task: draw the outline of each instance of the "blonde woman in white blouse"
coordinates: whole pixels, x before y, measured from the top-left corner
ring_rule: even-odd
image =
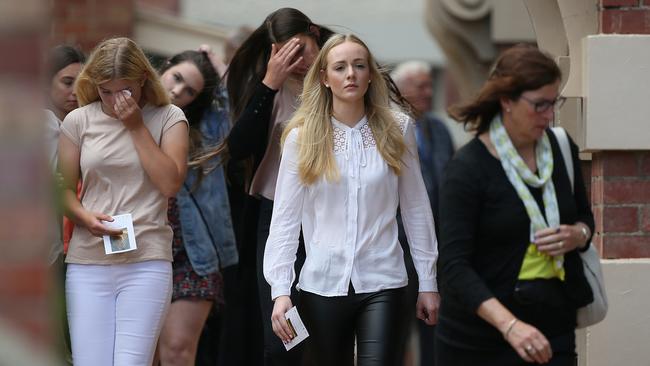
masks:
[[[357,347],[357,365],[398,365],[402,359],[411,308],[405,290],[408,281],[398,235],[396,212],[399,205],[419,280],[419,294],[416,307],[417,316],[431,326],[436,323],[439,302],[435,268],[438,253],[432,214],[419,167],[412,121],[407,115],[390,110],[388,87],[366,45],[354,35],[335,35],[326,42],[305,79],[301,105],[285,130],[283,137],[283,151],[276,189],[272,221],[264,257],[264,275],[270,285],[275,303],[272,318],[274,333],[285,342],[293,337],[284,315],[292,305],[289,295],[295,276],[293,268],[301,225],[306,245],[306,260],[301,272],[298,285],[301,291],[301,315],[310,334],[308,341],[314,363],[325,365],[353,365],[355,338]]]

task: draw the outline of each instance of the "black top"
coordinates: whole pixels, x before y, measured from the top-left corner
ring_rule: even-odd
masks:
[[[437,333],[441,340],[459,347],[473,349],[494,349],[509,347],[498,330],[476,314],[479,306],[488,299],[495,297],[520,319],[535,326],[548,337],[571,333],[575,330],[577,308],[593,301],[593,296],[584,276],[582,262],[576,250],[565,254],[566,279],[562,286],[563,305],[558,308],[533,312],[513,300],[513,292],[526,250],[530,242],[530,220],[523,204],[507,177],[498,159],[493,156],[477,137],[460,150],[448,165],[440,194],[440,227],[438,273],[441,295],[441,307]],[[549,128],[548,132],[554,159],[553,179],[559,206],[561,224],[571,224],[580,221],[588,225],[593,233],[594,220],[586,194],[576,145],[570,140],[575,172],[575,195],[571,192],[570,182],[557,140]],[[543,214],[542,188],[529,187]]]
[[[228,137],[228,147],[231,159],[236,160],[242,160],[253,157],[253,175],[263,157],[268,143],[269,129],[273,106],[274,98],[277,91],[269,88],[261,82],[259,82],[250,101],[247,104],[239,118],[235,121]]]
[[[258,82],[254,93],[239,117],[233,124],[228,136],[228,148],[231,160],[227,165],[226,174],[229,184],[229,197],[234,229],[240,255],[240,267],[249,267],[254,269],[256,265],[257,230],[250,230],[257,227],[259,211],[259,200],[248,194],[247,189],[250,180],[257,169],[265,153],[269,138],[269,127],[272,114],[274,98],[277,91],[270,88],[261,82]],[[252,169],[247,163],[252,157]]]

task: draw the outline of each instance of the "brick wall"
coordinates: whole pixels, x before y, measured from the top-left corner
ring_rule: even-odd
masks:
[[[133,29],[135,10],[134,0],[53,0],[51,12],[51,36],[49,41],[51,45],[65,43],[79,46],[86,52],[92,50],[97,43],[104,39],[117,36],[131,36]]]
[[[594,238],[594,243],[600,247],[603,258],[650,258],[650,151],[604,151],[593,154],[591,170],[592,180],[591,194],[596,224],[597,234]],[[601,0],[600,13],[600,32],[608,34],[612,33],[625,34],[650,34],[650,0]]]
[[[634,34],[650,34],[650,1],[646,0],[601,0],[600,25],[601,33]]]
[[[0,49],[7,51],[0,58],[0,124],[0,185],[0,281],[0,334],[10,335],[11,339],[0,339],[3,345],[19,343],[25,349],[7,348],[0,355],[0,365],[11,364],[36,364],[28,359],[47,349],[54,336],[52,332],[50,285],[54,277],[45,261],[51,241],[45,230],[53,217],[50,205],[52,198],[49,189],[51,174],[44,157],[42,139],[43,117],[40,107],[43,93],[42,85],[38,79],[42,51],[40,46],[47,30],[47,0],[31,0],[26,4],[4,4],[0,13]]]
[[[606,258],[635,258],[650,257],[650,152],[617,152],[602,152],[593,154],[592,171],[592,196],[593,208],[596,219],[596,229],[600,234],[596,243],[602,247],[602,255]]]
[[[180,3],[179,5],[180,0],[136,0],[136,7],[156,8],[155,9],[169,14],[178,15],[180,10]]]

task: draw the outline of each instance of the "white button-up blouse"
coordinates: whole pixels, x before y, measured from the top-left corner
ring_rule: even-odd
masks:
[[[288,294],[295,278],[294,267],[301,224],[305,241],[306,259],[300,274],[298,288],[322,296],[346,296],[351,282],[357,294],[407,286],[408,280],[401,247],[398,241],[397,209],[399,205],[405,230],[419,281],[419,292],[437,291],[435,266],[438,254],[432,213],[419,166],[413,121],[403,113],[396,113],[396,118],[405,136],[407,150],[403,156],[401,173],[398,177],[385,162],[377,149],[372,133],[365,116],[353,129],[332,118],[334,133],[334,152],[340,175],[339,181],[331,182],[322,177],[314,184],[306,185],[301,181],[298,170],[298,129],[290,131],[284,145],[276,188],[270,231],[264,255],[264,275],[272,290],[272,298]]]

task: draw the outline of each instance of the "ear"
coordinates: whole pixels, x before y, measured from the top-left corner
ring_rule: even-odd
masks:
[[[501,97],[499,101],[500,103],[501,109],[504,113],[508,113],[512,110],[512,106],[514,102],[510,99],[506,97]]]
[[[320,40],[320,28],[317,26],[313,24],[312,23],[309,27],[309,32],[313,34],[317,39],[318,40]]]
[[[145,83],[149,77],[150,76],[146,73],[144,73],[142,79],[140,83],[140,86],[143,87]]]
[[[325,87],[329,88],[329,85],[327,81],[327,76],[325,70],[321,69],[320,72],[320,78],[321,82]]]

